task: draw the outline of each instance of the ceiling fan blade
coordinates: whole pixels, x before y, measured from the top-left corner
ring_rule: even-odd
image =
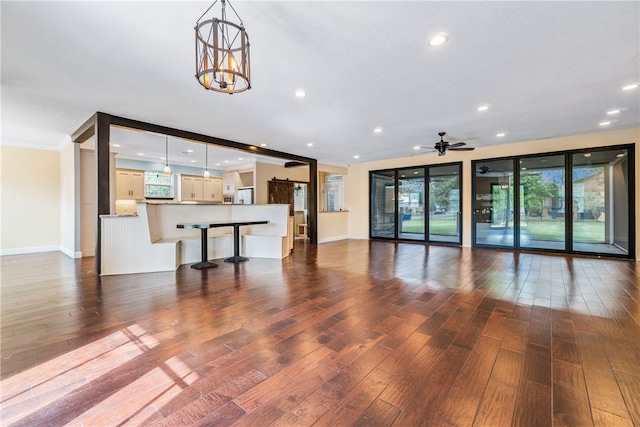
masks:
[[[449,149],[453,151],[471,151],[475,149],[474,147],[451,147],[450,145]]]
[[[449,148],[456,148],[461,147],[466,145],[466,143],[464,142],[458,142],[449,145]]]

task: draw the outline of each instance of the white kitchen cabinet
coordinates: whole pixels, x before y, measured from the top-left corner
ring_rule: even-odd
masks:
[[[144,171],[139,170],[117,169],[116,172],[116,199],[121,199],[140,200],[144,199]]]
[[[211,177],[203,180],[203,200],[209,202],[222,202],[223,200],[222,192],[223,184],[223,179],[219,177]]]
[[[211,202],[222,203],[223,199],[222,194],[223,181],[221,177],[217,177],[203,178],[202,176],[181,174],[179,181],[179,200],[184,201]]]
[[[226,196],[234,196],[235,192],[238,187],[238,183],[239,177],[237,171],[228,171],[223,173],[223,182],[222,180],[223,188],[223,194]]]
[[[203,178],[197,176],[181,175],[180,200],[187,201],[203,201]]]

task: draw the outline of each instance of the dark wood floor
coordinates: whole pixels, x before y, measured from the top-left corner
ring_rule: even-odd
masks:
[[[2,257],[2,324],[1,371],[2,425],[47,426],[191,425],[322,426],[539,426],[640,426],[640,264],[636,262],[367,241],[342,241],[313,246],[298,243],[293,255],[283,260],[254,259],[239,265],[221,263],[219,268],[201,272],[184,266],[176,272],[100,277],[93,273],[93,259],[73,260],[57,253]]]

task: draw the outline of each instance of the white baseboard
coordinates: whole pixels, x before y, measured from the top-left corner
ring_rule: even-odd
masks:
[[[318,240],[318,243],[325,243],[335,241],[350,239],[348,235],[344,235],[342,236],[334,236],[321,239]]]
[[[83,253],[80,251],[75,251],[75,252],[66,248],[61,247],[60,250],[63,253],[69,257],[74,259],[83,257]]]

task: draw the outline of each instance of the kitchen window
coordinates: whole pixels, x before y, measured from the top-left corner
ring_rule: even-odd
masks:
[[[161,171],[145,171],[145,198],[161,198],[174,199],[174,174],[166,175]]]

